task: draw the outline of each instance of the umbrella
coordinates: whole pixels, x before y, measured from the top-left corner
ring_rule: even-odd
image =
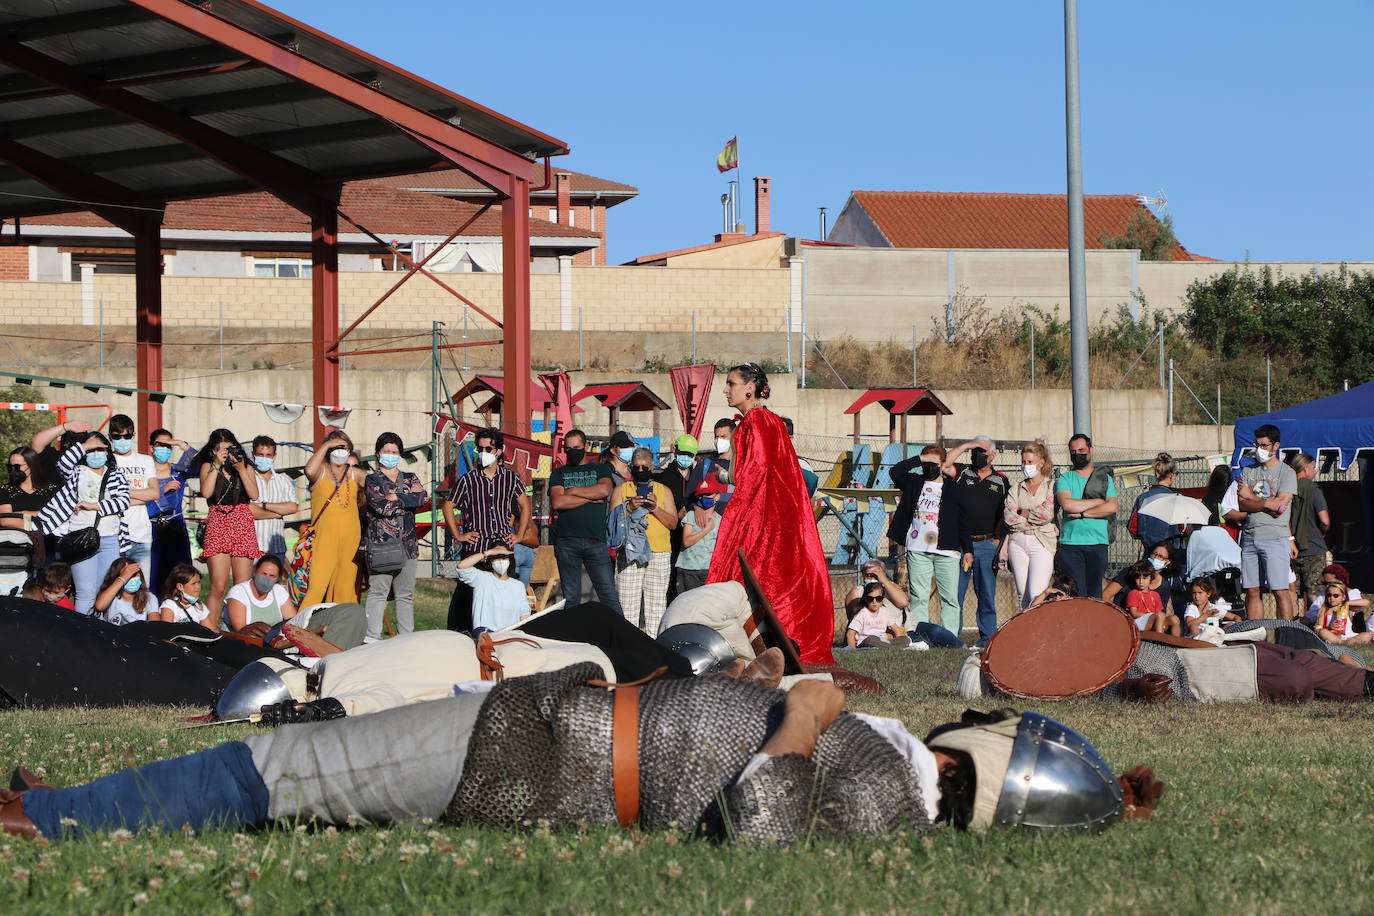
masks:
[[[1210,513],[1206,506],[1199,500],[1179,494],[1171,494],[1154,498],[1139,510],[1140,515],[1156,518],[1171,526],[1194,525],[1206,525],[1210,519]]]

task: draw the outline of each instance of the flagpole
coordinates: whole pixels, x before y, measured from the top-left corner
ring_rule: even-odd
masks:
[[[738,135],[736,135],[736,169],[737,173],[736,182],[738,190],[738,195],[742,198],[743,188],[743,178],[744,172],[740,163]],[[737,200],[736,225],[732,227],[732,232],[737,231],[739,224],[743,222],[740,216],[741,205]]]

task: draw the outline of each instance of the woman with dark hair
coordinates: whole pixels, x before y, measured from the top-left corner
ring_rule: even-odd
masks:
[[[1209,524],[1224,528],[1234,540],[1239,538],[1239,522],[1227,521],[1228,509],[1223,506],[1228,492],[1235,485],[1231,468],[1224,464],[1213,467],[1208,480],[1207,491],[1201,500],[1209,511]],[[1235,506],[1230,511],[1239,511]]]
[[[809,664],[833,664],[834,608],[826,561],[798,459],[781,417],[762,405],[771,393],[766,373],[757,363],[735,366],[727,373],[725,393],[727,403],[742,415],[733,437],[734,460],[726,473],[735,486],[729,509],[723,517],[706,582],[743,581],[738,552],[741,548],[789,637],[797,643],[802,661]]]
[[[199,477],[201,497],[206,501],[206,515],[200,559],[206,563],[211,575],[210,591],[206,604],[210,613],[209,624],[217,628],[232,573],[232,584],[245,583],[252,573],[252,564],[260,555],[250,503],[258,499],[256,476],[244,450],[232,432],[224,427],[211,431],[206,444],[197,454],[191,466]]]
[[[0,489],[0,527],[24,531],[31,530],[33,518],[39,513],[56,491],[56,481],[49,480],[35,452],[30,446],[13,449],[9,456],[7,481]],[[35,533],[32,538],[43,537],[43,558],[37,561],[44,563],[54,557],[56,539],[49,536],[41,536]],[[21,514],[23,518],[4,518],[7,513]]]
[[[399,636],[414,631],[413,605],[418,556],[415,514],[427,498],[426,490],[416,474],[400,469],[403,446],[400,436],[393,432],[385,432],[376,439],[375,452],[379,469],[367,475],[364,482],[365,504],[365,529],[363,537],[369,569],[369,583],[366,607],[367,622],[366,643],[381,639],[382,625],[389,594],[394,592],[396,604],[396,628]],[[382,559],[388,550],[393,555]]]
[[[365,474],[361,468],[350,465],[350,458],[356,459],[355,449],[351,439],[340,429],[330,429],[305,465],[305,474],[311,485],[311,523],[314,535],[307,590],[300,603],[302,610],[324,602],[354,603],[358,601],[358,568],[356,559],[362,536],[360,501]]]
[[[109,462],[110,441],[100,432],[77,434],[80,441],[73,441],[62,450],[56,468],[63,481],[37,516],[37,525],[44,534],[60,538],[86,530],[94,530],[99,543],[94,551],[79,557],[71,554],[57,558],[71,564],[76,594],[75,603],[77,612],[90,615],[104,573],[131,545],[123,515],[130,503],[130,487],[123,473]]]

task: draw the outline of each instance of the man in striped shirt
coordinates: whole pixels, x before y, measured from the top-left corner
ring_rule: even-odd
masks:
[[[449,497],[441,506],[447,528],[453,540],[460,545],[463,558],[499,546],[511,547],[524,536],[526,528],[531,522],[531,503],[521,478],[501,462],[505,439],[499,429],[489,428],[478,432],[474,438],[478,465],[458,479]],[[471,628],[471,588],[457,582],[449,606],[448,629],[463,631]],[[518,504],[518,515],[512,525],[512,508]]]

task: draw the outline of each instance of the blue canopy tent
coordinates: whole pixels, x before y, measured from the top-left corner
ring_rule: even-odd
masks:
[[[1279,429],[1281,446],[1284,453],[1302,451],[1319,458],[1335,456],[1342,471],[1348,467],[1361,450],[1374,456],[1374,382],[1370,382],[1347,391],[1265,414],[1237,419],[1234,429],[1236,451],[1233,455],[1233,464],[1239,464],[1242,449],[1248,448],[1253,444],[1255,428],[1270,423]]]
[[[1278,428],[1281,451],[1286,455],[1305,452],[1319,459],[1332,459],[1343,471],[1358,461],[1359,483],[1339,482],[1322,484],[1332,516],[1332,527],[1327,536],[1328,545],[1337,561],[1347,566],[1360,586],[1374,585],[1374,568],[1371,564],[1368,533],[1374,530],[1374,474],[1370,465],[1374,460],[1374,381],[1344,392],[1257,416],[1239,418],[1235,423],[1233,465],[1239,465],[1246,450],[1252,446],[1257,428],[1268,423]]]

